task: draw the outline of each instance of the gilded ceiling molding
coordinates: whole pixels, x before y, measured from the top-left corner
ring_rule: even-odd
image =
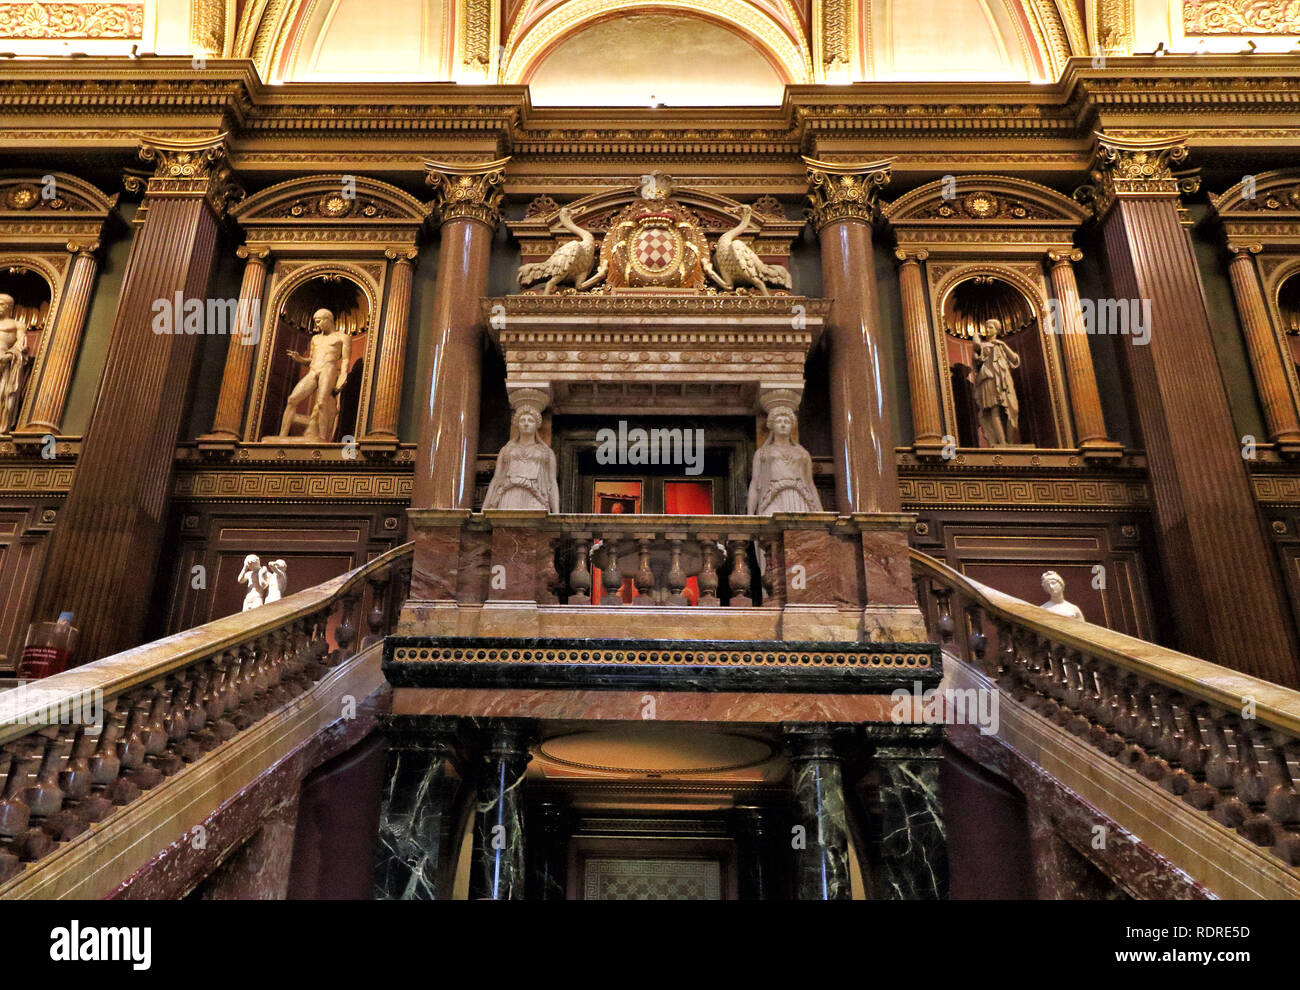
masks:
[[[1024,0],[1027,18],[1036,35],[1035,40],[1047,63],[1048,82],[1059,79],[1072,53],[1063,22],[1055,0]]]
[[[1188,35],[1264,35],[1287,36],[1300,34],[1300,4],[1293,0],[1183,0],[1182,8],[1184,32]]]
[[[30,2],[0,3],[0,37],[26,40],[51,39],[132,40],[143,38],[145,7],[144,2],[65,3]]]
[[[565,37],[584,25],[613,13],[626,15],[643,10],[649,12],[681,12],[727,22],[753,41],[760,43],[777,62],[789,83],[808,83],[814,79],[811,54],[805,38],[794,40],[780,24],[763,11],[744,0],[653,0],[569,0],[548,12],[527,28],[521,28],[518,21],[512,29],[500,80],[505,83],[523,83],[541,58]]]
[[[208,57],[220,57],[225,53],[227,30],[226,20],[227,8],[226,0],[190,0],[190,41],[196,54]]]
[[[1076,191],[1076,199],[1091,203],[1097,217],[1103,218],[1117,199],[1128,197],[1176,197],[1181,193],[1194,191],[1199,185],[1199,179],[1176,176],[1172,167],[1185,161],[1188,157],[1187,134],[1134,138],[1096,133],[1096,146],[1090,184]]]
[[[826,0],[814,6],[814,35],[816,51],[815,66],[818,71],[818,80],[823,80],[840,66],[849,68],[851,63],[850,52],[852,19],[851,0]]]
[[[1091,51],[1088,40],[1086,27],[1081,17],[1079,8],[1074,0],[1055,0],[1056,8],[1064,27],[1068,42],[1068,50],[1071,55],[1088,55]]]
[[[828,224],[840,220],[851,219],[871,223],[878,212],[878,193],[889,181],[892,158],[872,162],[846,164],[825,162],[803,156],[809,180],[808,198],[811,205],[810,211],[815,229],[819,232]]]
[[[236,25],[231,52],[232,57],[251,57],[255,38],[269,0],[248,0],[241,11]]]
[[[259,74],[263,80],[270,81],[274,70],[274,61],[283,44],[283,35],[292,21],[301,0],[264,0],[261,17],[257,24],[249,56],[253,59]]]
[[[498,69],[495,40],[500,32],[497,20],[497,4],[491,0],[461,0],[459,7],[458,32],[460,36],[458,43],[462,66],[468,67],[473,75],[491,81],[495,79]]]
[[[1133,0],[1088,0],[1089,38],[1095,53],[1110,55],[1128,55],[1133,53],[1134,45],[1133,27],[1134,23]]]
[[[470,219],[484,223],[494,230],[501,220],[500,205],[502,201],[506,164],[511,160],[509,156],[494,161],[469,165],[432,161],[425,161],[427,183],[435,190],[436,209],[441,224],[456,219]]]

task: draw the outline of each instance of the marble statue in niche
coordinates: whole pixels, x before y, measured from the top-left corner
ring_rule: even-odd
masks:
[[[1076,605],[1065,600],[1064,596],[1065,584],[1064,580],[1056,571],[1047,571],[1041,575],[1041,585],[1044,591],[1049,595],[1049,600],[1040,607],[1060,616],[1086,621],[1082,610]]]
[[[338,398],[347,380],[347,360],[350,355],[351,339],[346,332],[336,329],[334,315],[327,309],[322,308],[313,313],[313,332],[307,356],[289,349],[287,353],[294,362],[308,367],[308,371],[290,393],[282,419],[279,439],[295,439],[307,442],[333,442],[338,412]],[[311,403],[309,415],[299,414],[299,407],[310,398]],[[293,437],[291,431],[295,424],[305,425],[301,437]]]
[[[740,222],[733,228],[720,235],[715,248],[716,272],[711,268],[707,269],[711,277],[723,288],[730,290],[738,288],[740,283],[747,283],[758,288],[763,295],[769,295],[768,282],[788,290],[792,287],[790,272],[786,268],[765,263],[749,246],[738,238],[749,226],[753,211],[751,205],[742,206]]]
[[[24,364],[26,356],[27,337],[25,324],[13,317],[15,302],[12,296],[0,293],[0,434],[10,433],[17,424],[22,392]]]
[[[1001,320],[989,319],[981,327],[981,337],[974,345],[974,376],[972,380],[976,401],[978,405],[980,426],[991,446],[1005,446],[1012,442],[1010,438],[1018,433],[1019,406],[1012,371],[1020,366],[1020,358],[1011,347],[998,338],[1002,329]]]
[[[248,585],[248,590],[244,598],[241,611],[248,611],[263,604],[263,593],[265,589],[263,574],[265,570],[261,565],[260,558],[256,555],[250,554],[245,559],[237,579],[239,583]]]
[[[494,473],[483,503],[483,509],[541,510],[559,513],[559,495],[555,454],[538,435],[542,420],[540,403],[520,402],[516,407],[512,420],[511,438],[498,454]]]
[[[522,265],[516,275],[521,288],[543,279],[547,280],[542,294],[552,294],[562,282],[571,281],[577,289],[587,288],[595,279],[588,280],[595,257],[596,247],[594,235],[573,223],[568,208],[563,206],[558,214],[560,224],[579,239],[560,245],[545,261]]]
[[[773,403],[769,405],[767,421],[769,437],[755,453],[746,511],[751,515],[770,515],[781,512],[821,512],[822,508],[813,480],[811,457],[805,448],[791,439],[797,422],[793,404]]]
[[[265,590],[263,605],[282,599],[287,588],[287,563],[282,559],[277,559],[260,568],[259,577]]]

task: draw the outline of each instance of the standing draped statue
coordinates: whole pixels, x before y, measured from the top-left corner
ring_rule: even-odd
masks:
[[[15,302],[12,296],[0,293],[0,434],[10,433],[17,424],[20,403],[27,343],[26,326],[13,317]]]
[[[746,511],[751,515],[770,515],[780,512],[821,512],[822,508],[813,480],[811,457],[805,448],[791,439],[797,421],[793,405],[773,404],[766,419],[770,437],[755,453]]]
[[[988,319],[982,326],[981,339],[974,345],[974,390],[979,409],[980,425],[991,446],[1004,446],[1011,442],[1010,437],[1018,431],[1019,404],[1011,371],[1020,366],[1020,358],[1010,346],[998,338],[1002,325],[998,319]]]
[[[542,422],[540,404],[519,402],[512,420],[511,438],[498,454],[494,473],[482,509],[543,510],[558,514],[559,504],[556,459],[552,450],[537,434]]]

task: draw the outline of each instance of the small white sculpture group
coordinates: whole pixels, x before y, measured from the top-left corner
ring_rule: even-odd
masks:
[[[247,611],[253,608],[280,600],[285,594],[287,587],[287,563],[282,559],[272,560],[264,567],[258,555],[250,554],[245,559],[238,579],[239,583],[249,586],[241,611]]]

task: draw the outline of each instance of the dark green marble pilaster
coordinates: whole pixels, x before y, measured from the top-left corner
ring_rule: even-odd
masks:
[[[738,805],[732,813],[733,829],[738,849],[738,894],[740,900],[786,900],[790,898],[790,884],[789,855],[791,834],[789,811],[763,805]]]
[[[528,896],[529,900],[563,900],[567,898],[567,854],[573,819],[567,804],[559,797],[547,797],[529,804],[527,820],[528,832],[527,840]]]
[[[534,723],[528,720],[502,719],[489,721],[481,727],[481,769],[476,805],[474,841],[474,858],[470,878],[470,899],[521,900],[525,898],[526,880],[523,785],[526,768],[531,758],[529,747],[535,736]]]
[[[879,797],[881,809],[880,872],[878,892],[884,898],[914,900],[947,899],[949,890],[946,839],[938,783],[941,758],[939,747],[880,746],[875,750],[874,759],[879,775]]]
[[[390,745],[382,800],[375,868],[374,898],[379,899],[436,900],[450,897],[443,875],[446,858],[451,855],[449,836],[454,787],[446,774],[453,754],[458,725],[456,719],[430,716],[381,716],[380,726]]]
[[[795,827],[803,831],[793,834],[795,898],[801,900],[845,900],[851,898],[848,827],[840,760],[834,749],[829,725],[809,725],[786,727],[786,740],[792,754]]]

